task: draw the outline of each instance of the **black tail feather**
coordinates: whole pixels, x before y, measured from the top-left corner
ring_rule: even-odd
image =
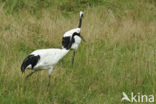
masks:
[[[39,55],[35,56],[33,55],[29,55],[29,56],[25,58],[21,66],[21,68],[22,74],[24,72],[27,66],[31,65],[32,66],[32,70],[33,68],[37,63],[39,61],[40,57]]]

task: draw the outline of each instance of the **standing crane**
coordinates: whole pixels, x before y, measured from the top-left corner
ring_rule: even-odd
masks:
[[[72,39],[73,45],[72,43],[71,49],[73,49],[74,50],[73,55],[72,62],[72,66],[74,64],[74,60],[76,52],[76,50],[77,50],[79,45],[81,42],[82,39],[85,43],[85,40],[80,33],[82,23],[83,13],[84,12],[80,11],[80,17],[79,21],[78,28],[75,28],[70,30],[64,33],[66,34],[63,35],[62,42],[62,47],[65,48],[67,47],[70,42],[71,38],[74,36],[75,36],[73,40]],[[76,40],[78,41],[75,41]]]

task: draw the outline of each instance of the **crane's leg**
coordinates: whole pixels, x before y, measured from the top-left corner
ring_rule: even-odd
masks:
[[[72,65],[73,67],[75,57],[76,51],[74,49],[72,61]]]
[[[51,75],[49,75],[48,87],[50,86],[50,81]]]
[[[61,60],[62,64],[63,66],[64,64],[64,59]]]
[[[25,78],[26,79],[31,76],[35,73],[41,70],[33,70],[32,72],[28,74]]]
[[[25,78],[26,79],[31,76],[33,75],[31,74],[33,74],[37,71],[32,71],[32,72],[28,74]]]
[[[49,79],[48,84],[48,88],[50,85],[50,83],[51,73],[53,69],[53,66],[52,68],[48,70]]]

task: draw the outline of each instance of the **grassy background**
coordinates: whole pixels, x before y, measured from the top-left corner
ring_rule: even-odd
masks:
[[[139,91],[142,94],[153,94],[156,96],[156,38],[156,2],[153,0],[128,0],[130,1],[122,0],[81,0],[73,1],[63,0],[65,1],[57,0],[5,0],[1,0],[0,3],[0,104],[53,104],[120,104],[123,91],[129,94],[133,91],[136,95]],[[24,58],[31,52],[36,49],[49,48],[61,48],[61,39],[64,33],[70,29],[77,27],[78,23],[80,9],[84,11],[84,16],[82,28],[82,34],[88,42],[84,43],[82,42],[77,52],[75,63],[73,69],[71,64],[72,52],[64,57],[64,64],[58,63],[52,72],[51,85],[47,91],[48,75],[47,71],[42,71],[34,75],[26,81],[25,76],[31,71],[27,71],[23,76],[20,70],[20,66]],[[123,102],[124,104],[128,104],[128,102]]]

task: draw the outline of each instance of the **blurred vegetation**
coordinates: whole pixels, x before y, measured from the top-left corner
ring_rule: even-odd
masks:
[[[135,14],[133,14],[135,19],[136,16],[139,17],[143,14],[145,14],[143,9],[145,9],[153,11],[154,7],[145,6],[148,4],[154,4],[152,5],[156,6],[156,1],[154,0],[129,0],[131,1],[125,0],[1,0],[0,3],[1,4],[4,6],[6,13],[13,14],[18,14],[19,12],[26,11],[34,15],[35,14],[40,14],[42,10],[47,10],[53,12],[60,12],[64,15],[69,17],[72,15],[70,14],[76,13],[80,11],[83,11],[88,8],[93,8],[99,6],[104,6],[107,10],[111,10],[115,15],[116,16],[120,18],[121,16],[126,15],[126,12],[130,10],[132,11],[135,10]],[[156,16],[151,12],[149,15],[150,20],[153,20],[153,18],[156,18]]]
[[[13,12],[17,12],[21,10],[22,9],[27,9],[31,12],[35,12],[40,10],[43,9],[47,9],[56,8],[58,10],[69,12],[73,12],[78,11],[82,9],[82,10],[89,7],[93,7],[101,5],[103,5],[109,8],[110,9],[114,9],[112,10],[118,9],[122,10],[123,5],[124,3],[125,7],[129,8],[129,9],[134,7],[136,2],[136,0],[129,0],[131,1],[123,0],[1,0],[1,3],[3,3],[5,8],[6,8],[7,12],[11,13]],[[156,4],[156,1],[154,0],[138,0],[141,2],[148,2],[154,4]]]
[[[89,6],[91,7],[99,5],[100,4],[104,4],[102,3],[106,0],[3,0],[0,2],[4,3],[5,7],[8,13],[11,13],[20,11],[22,9],[27,9],[31,12],[35,12],[40,10],[43,9],[48,9],[55,8],[62,11],[70,12],[74,12],[80,10],[78,9],[82,9],[82,10],[88,7]]]

